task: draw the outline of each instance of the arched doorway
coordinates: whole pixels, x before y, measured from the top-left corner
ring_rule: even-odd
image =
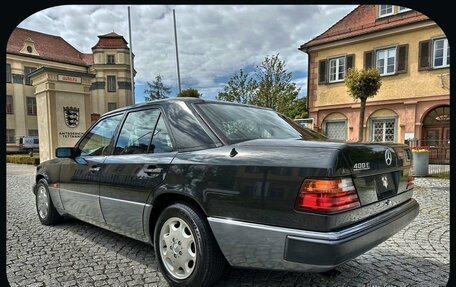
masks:
[[[445,105],[434,108],[427,113],[423,120],[422,134],[421,145],[426,145],[431,147],[430,159],[430,163],[440,164],[445,163],[449,163],[450,157],[450,105]]]

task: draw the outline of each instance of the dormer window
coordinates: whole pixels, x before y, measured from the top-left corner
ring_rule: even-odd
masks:
[[[393,15],[393,5],[379,5],[379,18],[382,17]]]
[[[398,13],[406,12],[411,10],[412,9],[402,6],[398,6]]]
[[[39,54],[37,50],[36,51],[35,42],[30,38],[28,38],[24,40],[23,46],[19,53],[22,53],[32,55],[39,56]]]

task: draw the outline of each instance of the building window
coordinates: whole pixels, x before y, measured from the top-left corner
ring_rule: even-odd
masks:
[[[12,65],[8,64],[6,66],[6,81],[7,83],[11,83],[12,79],[11,70],[11,66]]]
[[[395,119],[383,119],[379,120],[372,120],[372,141],[375,142],[395,142]]]
[[[330,59],[329,62],[329,82],[334,82],[341,81],[344,79],[345,75],[345,57],[340,57],[338,58]]]
[[[29,136],[38,137],[38,130],[36,129],[30,129],[29,128],[28,133]]]
[[[36,99],[33,97],[26,97],[27,105],[27,115],[37,116]]]
[[[107,76],[107,91],[110,92],[115,92],[116,90],[116,77],[114,76]]]
[[[13,129],[7,129],[6,132],[6,142],[9,143],[15,143],[15,130]]]
[[[398,6],[398,13],[406,12],[411,10],[412,9],[402,6]]]
[[[347,132],[346,133],[347,129],[346,121],[327,121],[329,122],[325,122],[325,133],[328,138],[332,139],[341,140],[345,141],[346,140]]]
[[[394,48],[385,49],[376,51],[376,67],[381,75],[388,75],[393,74],[395,73],[396,53],[396,47],[392,47]]]
[[[107,55],[107,64],[115,64],[115,55]]]
[[[379,17],[384,17],[386,16],[393,15],[393,5],[379,5]]]
[[[6,98],[6,113],[8,114],[12,114],[14,113],[13,104],[13,96],[9,95],[7,95]]]
[[[448,40],[445,38],[443,39],[438,39],[434,40],[433,47],[433,67],[437,68],[440,67],[445,67],[449,66],[450,62],[450,48],[448,44]]]
[[[108,103],[108,111],[111,111],[117,109],[117,103]]]
[[[27,75],[35,70],[37,69],[33,67],[29,67],[25,66],[24,69],[25,84],[28,85],[32,85],[32,81],[30,77],[27,77],[29,76]]]

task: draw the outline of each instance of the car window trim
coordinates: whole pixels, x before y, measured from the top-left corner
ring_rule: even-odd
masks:
[[[110,152],[112,148],[113,137],[114,139],[119,129],[120,124],[124,121],[125,117],[125,111],[121,111],[117,113],[110,114],[107,116],[101,117],[94,123],[91,126],[80,138],[77,142],[74,147],[74,151],[75,150],[79,151],[79,147],[81,143],[88,134],[102,121],[106,119],[120,115],[122,115],[122,117],[118,124],[116,128],[116,131],[114,132],[107,149],[109,153]],[[105,154],[101,156],[107,156],[110,154]],[[77,157],[81,157],[79,154]]]

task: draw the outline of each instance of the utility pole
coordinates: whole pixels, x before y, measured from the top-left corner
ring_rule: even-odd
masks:
[[[132,51],[133,47],[132,43],[131,26],[130,10],[130,6],[128,6],[128,15],[129,33],[130,53],[129,52],[130,58],[130,74],[131,80],[132,100],[132,104],[135,104],[135,91],[134,74],[134,70],[133,55]]]
[[[175,9],[173,9],[173,13],[174,29],[175,42],[176,54],[177,68],[178,84],[179,94],[181,91],[181,87],[180,70],[179,65],[178,48],[177,37],[176,24],[175,13]]]

